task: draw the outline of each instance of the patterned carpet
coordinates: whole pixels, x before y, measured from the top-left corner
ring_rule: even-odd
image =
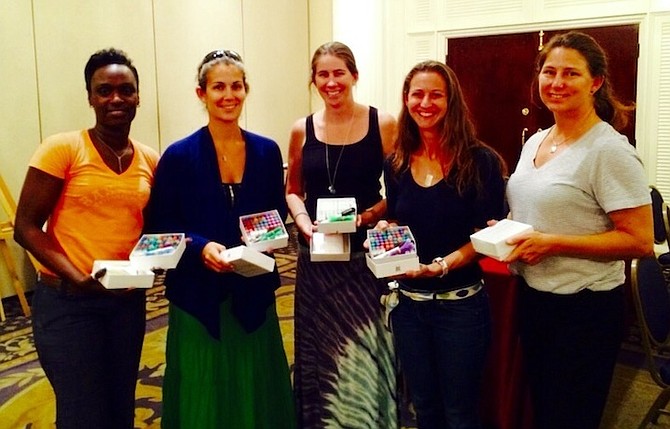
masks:
[[[22,315],[18,301],[13,297],[2,300],[8,316],[6,321],[0,323],[0,429],[30,429],[54,428],[55,404],[53,393],[38,362],[32,339],[30,320]],[[149,290],[147,301],[147,327],[138,382],[135,423],[135,428],[160,428],[161,383],[165,365],[164,355],[167,315],[167,303],[162,286]],[[633,331],[622,349],[601,429],[635,429],[660,390],[644,369],[644,363]],[[293,304],[296,261],[294,245],[290,245],[286,254],[276,254],[278,267],[282,278],[282,286],[277,291],[277,306],[283,338],[289,364],[293,364]],[[654,428],[670,428],[670,418],[661,417],[659,424]]]
[[[30,429],[55,428],[55,402],[52,390],[38,362],[33,342],[29,318],[23,317],[18,301],[14,297],[3,300],[8,319],[0,324],[0,429],[32,428]],[[161,385],[165,364],[164,357],[168,303],[164,296],[164,286],[149,289],[147,297],[147,326],[136,393],[135,428],[160,428]],[[289,364],[293,364],[293,298],[296,258],[291,255],[276,255],[277,263],[282,279],[282,285],[276,292],[278,313]]]

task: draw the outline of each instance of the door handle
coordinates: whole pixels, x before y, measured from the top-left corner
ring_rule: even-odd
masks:
[[[524,127],[522,131],[521,138],[521,145],[522,147],[525,143],[526,139],[525,135],[528,130],[529,129]]]

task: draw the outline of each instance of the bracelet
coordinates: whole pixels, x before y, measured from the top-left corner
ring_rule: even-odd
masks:
[[[302,215],[306,215],[309,219],[309,215],[306,211],[302,211],[298,213],[297,212],[294,216],[293,214],[293,219],[296,220],[297,220],[298,216]]]
[[[432,260],[433,263],[437,263],[442,269],[442,274],[437,277],[441,278],[448,274],[449,268],[448,264],[445,259],[441,257],[437,257]]]

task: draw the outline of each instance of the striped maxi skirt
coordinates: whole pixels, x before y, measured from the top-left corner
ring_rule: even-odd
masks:
[[[375,278],[366,265],[364,252],[353,252],[349,262],[310,262],[308,249],[300,245],[295,294],[295,351],[294,388],[299,428],[398,428],[399,424],[396,385],[396,371],[392,335],[384,326],[380,296],[387,291],[386,281]]]

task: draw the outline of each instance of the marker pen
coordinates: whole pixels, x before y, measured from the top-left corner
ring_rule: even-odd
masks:
[[[376,255],[371,258],[376,259],[380,259],[396,255],[407,253],[413,250],[414,246],[411,240],[406,240],[401,244],[386,251]]]

